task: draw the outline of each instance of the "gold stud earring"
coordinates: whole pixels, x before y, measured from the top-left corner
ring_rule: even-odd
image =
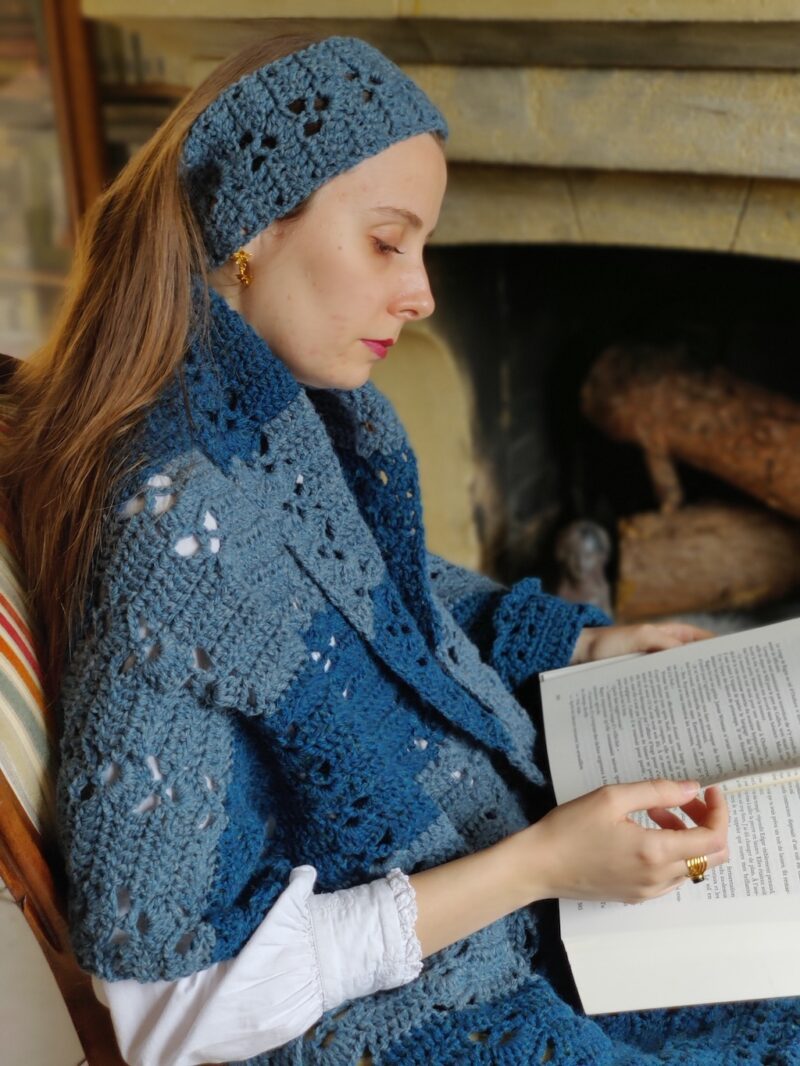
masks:
[[[231,257],[237,268],[237,281],[244,287],[248,287],[252,280],[249,264],[250,254],[242,249],[235,251]]]

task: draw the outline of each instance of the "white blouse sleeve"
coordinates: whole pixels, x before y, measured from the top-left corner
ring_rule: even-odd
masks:
[[[325,1012],[346,1001],[412,981],[421,971],[421,949],[415,932],[416,903],[409,879],[399,870],[368,884],[325,894],[312,894],[317,871],[309,865],[294,868],[288,884],[239,955],[180,980],[143,983],[132,980],[105,982],[93,977],[95,993],[109,1009],[122,1056],[130,1066],[186,1066],[246,1059],[279,1046],[303,1034]]]

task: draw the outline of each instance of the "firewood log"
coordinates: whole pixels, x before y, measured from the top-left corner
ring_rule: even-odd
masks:
[[[735,376],[722,368],[705,371],[683,365],[680,355],[670,352],[615,347],[606,350],[596,362],[582,390],[582,410],[589,419],[616,440],[639,443],[646,451],[648,466],[664,511],[675,510],[680,503],[680,489],[669,466],[669,456],[708,471],[749,493],[771,507],[800,519],[800,404]]]
[[[690,505],[672,513],[644,513],[620,520],[619,526],[619,559],[616,598],[616,621],[629,622],[698,610],[736,609],[782,597],[800,585],[800,526],[766,510],[718,504]]]

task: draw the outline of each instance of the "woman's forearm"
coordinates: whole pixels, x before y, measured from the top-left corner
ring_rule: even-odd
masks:
[[[704,799],[699,798],[697,781],[654,780],[603,787],[555,808],[538,821],[487,849],[411,876],[410,881],[416,894],[418,915],[416,931],[425,957],[536,900],[555,898],[641,902],[674,890],[687,876],[686,859],[703,854],[711,867],[728,860],[727,839],[728,817],[724,795],[718,788],[708,787]],[[647,811],[658,828],[644,828],[629,817],[634,811]],[[694,824],[690,829],[669,809],[680,807]]]
[[[416,895],[418,915],[416,931],[425,957],[469,935],[536,899],[536,892],[529,880],[522,861],[521,834],[515,834],[486,849],[413,875],[409,878]]]

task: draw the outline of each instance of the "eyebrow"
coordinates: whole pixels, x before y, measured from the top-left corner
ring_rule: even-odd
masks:
[[[416,229],[422,228],[423,224],[422,220],[414,212],[407,209],[388,205],[380,205],[370,209],[372,213],[378,213],[399,218],[407,222]],[[430,231],[428,237],[433,236],[435,229]]]

